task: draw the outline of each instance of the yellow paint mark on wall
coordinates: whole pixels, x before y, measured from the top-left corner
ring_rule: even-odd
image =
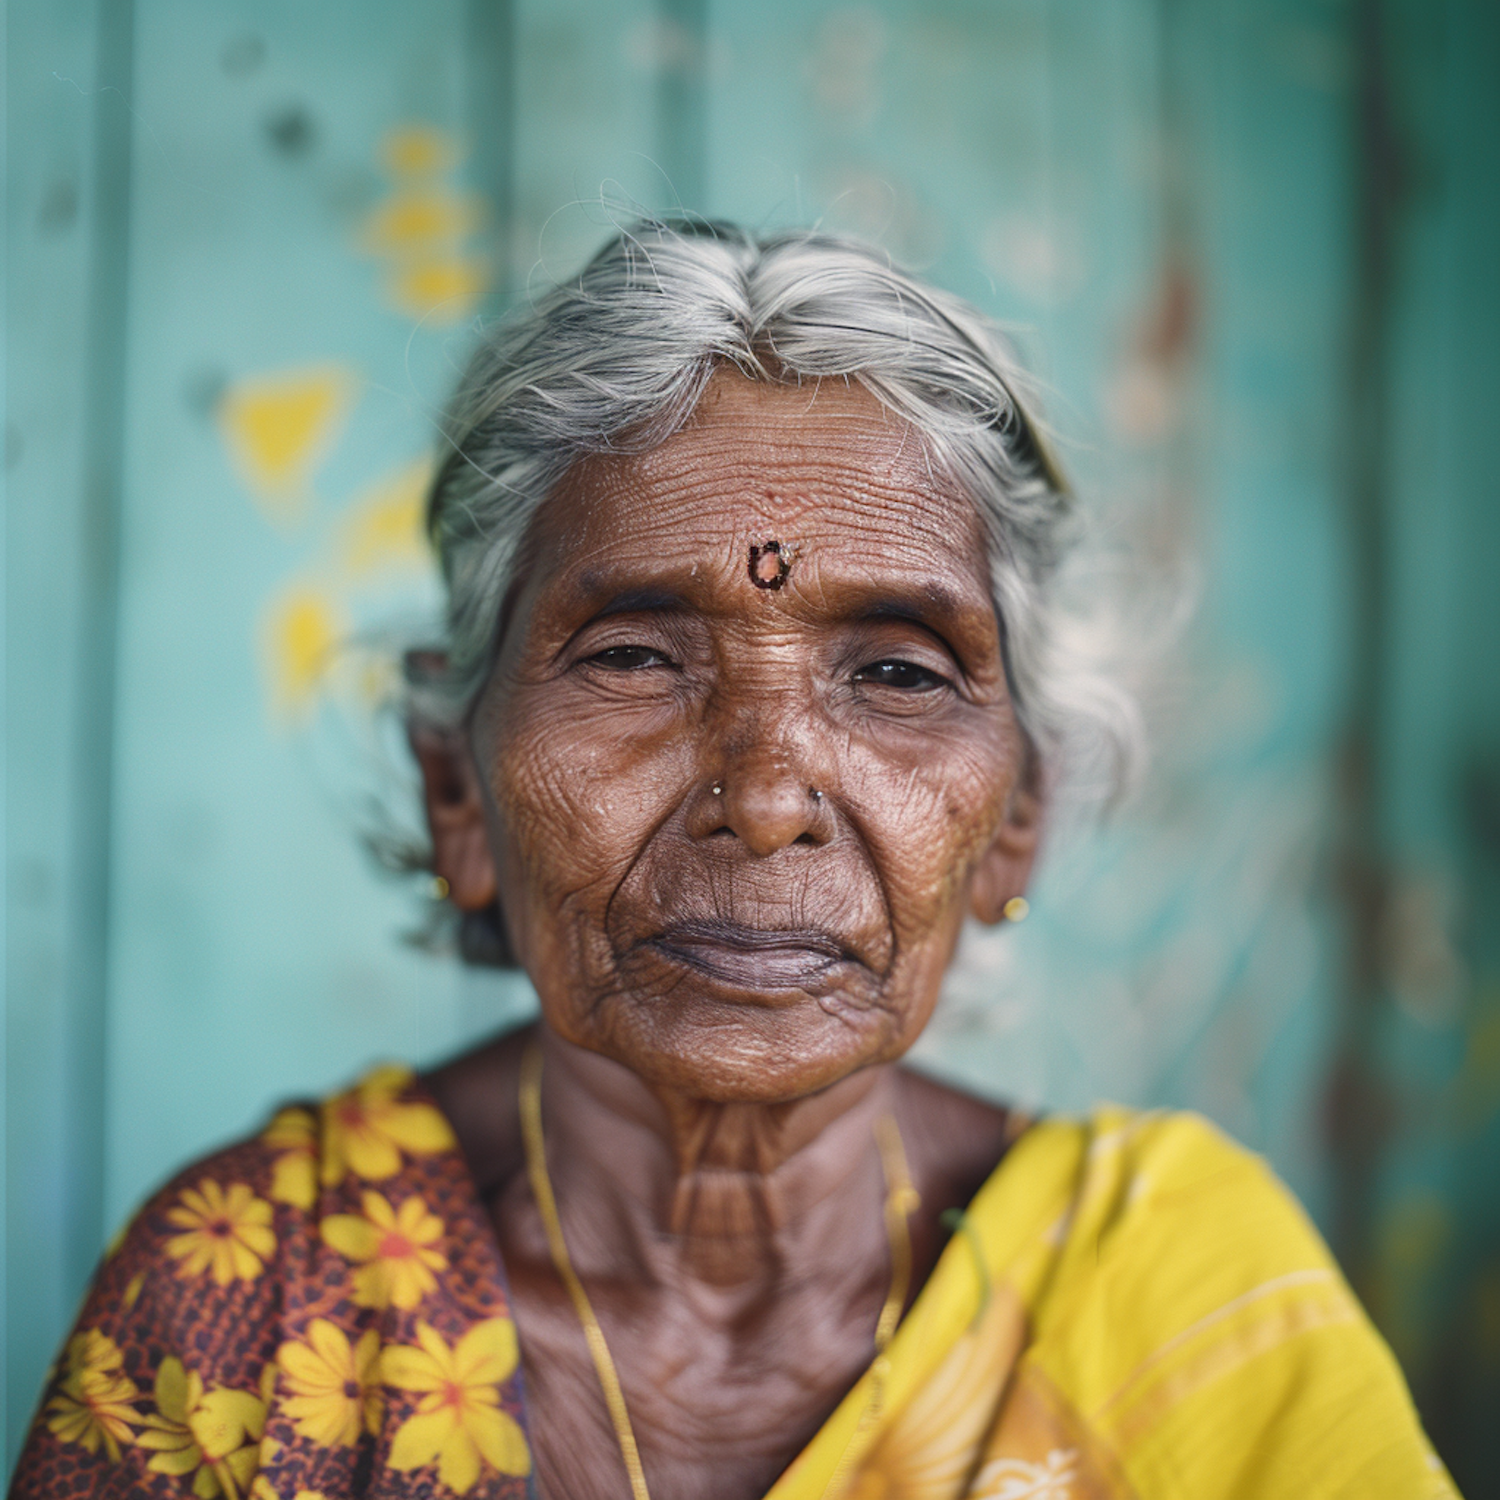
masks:
[[[397,177],[432,176],[450,171],[458,162],[457,144],[447,133],[427,125],[407,125],[391,131],[382,142],[381,153],[382,163],[390,174]]]
[[[342,553],[346,568],[355,575],[367,574],[386,567],[423,568],[432,561],[424,530],[424,504],[433,468],[428,460],[422,459],[409,464],[374,487],[351,507],[343,528]]]
[[[387,261],[386,292],[393,305],[415,321],[439,326],[456,323],[471,314],[490,281],[489,267],[473,250],[470,239],[483,220],[485,206],[481,197],[461,191],[448,179],[461,155],[455,138],[428,125],[411,124],[390,133],[381,148],[382,161],[394,181],[393,191],[364,221],[361,237],[365,250]]]
[[[221,432],[242,479],[268,515],[281,524],[300,520],[309,497],[311,478],[343,428],[358,388],[357,375],[348,367],[330,364],[247,380],[231,387],[221,402],[218,414]]]
[[[374,253],[397,255],[429,253],[435,244],[457,244],[477,227],[482,217],[482,203],[476,196],[441,187],[396,193],[373,211],[365,226],[367,244]]]
[[[488,268],[476,260],[432,258],[415,262],[394,272],[389,281],[389,290],[394,304],[414,319],[443,324],[458,321],[472,311],[488,283]]]
[[[341,612],[336,601],[325,592],[308,585],[290,590],[271,605],[266,628],[267,658],[273,703],[280,716],[302,720],[310,714],[325,684],[337,648],[345,633]]]

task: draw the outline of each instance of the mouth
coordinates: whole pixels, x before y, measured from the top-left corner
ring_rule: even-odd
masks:
[[[815,929],[757,929],[725,921],[677,923],[649,941],[649,946],[667,958],[710,977],[744,989],[763,990],[802,988],[826,977],[835,966],[854,961],[854,955],[830,933]]]

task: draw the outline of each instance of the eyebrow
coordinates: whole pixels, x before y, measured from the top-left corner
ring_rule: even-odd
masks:
[[[872,597],[845,613],[846,618],[869,619],[896,619],[931,627],[934,621],[952,620],[965,614],[967,602],[946,588],[935,585],[910,593],[893,593],[884,588],[871,591]]]
[[[846,621],[889,619],[904,621],[943,633],[955,626],[962,628],[979,612],[990,614],[993,606],[988,598],[961,592],[934,578],[917,578],[902,584],[889,579],[868,583],[832,580],[825,590],[834,618]]]
[[[640,587],[624,590],[606,598],[590,612],[590,621],[627,613],[649,613],[682,612],[690,607],[684,596],[676,590],[659,587]],[[586,581],[584,593],[592,592]]]

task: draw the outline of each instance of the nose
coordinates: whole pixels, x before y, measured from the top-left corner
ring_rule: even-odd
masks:
[[[758,768],[724,776],[717,784],[721,788],[716,799],[723,810],[718,826],[734,834],[757,856],[766,856],[795,843],[818,845],[827,842],[823,794],[789,771]]]
[[[822,845],[831,838],[833,816],[824,791],[814,784],[808,756],[797,753],[783,733],[760,734],[750,729],[733,736],[725,754],[714,759],[720,768],[697,793],[689,820],[690,831],[700,837],[730,832],[754,854],[763,857],[794,844]]]

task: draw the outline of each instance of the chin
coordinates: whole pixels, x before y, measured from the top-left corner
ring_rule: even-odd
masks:
[[[679,994],[665,997],[620,996],[595,1009],[592,1023],[570,1039],[627,1067],[652,1087],[670,1089],[708,1102],[771,1104],[789,1102],[820,1092],[865,1067],[896,1059],[907,1047],[898,1017],[883,1006],[837,1005],[837,997],[802,995],[795,1000],[783,995],[775,1005],[736,1003]]]

